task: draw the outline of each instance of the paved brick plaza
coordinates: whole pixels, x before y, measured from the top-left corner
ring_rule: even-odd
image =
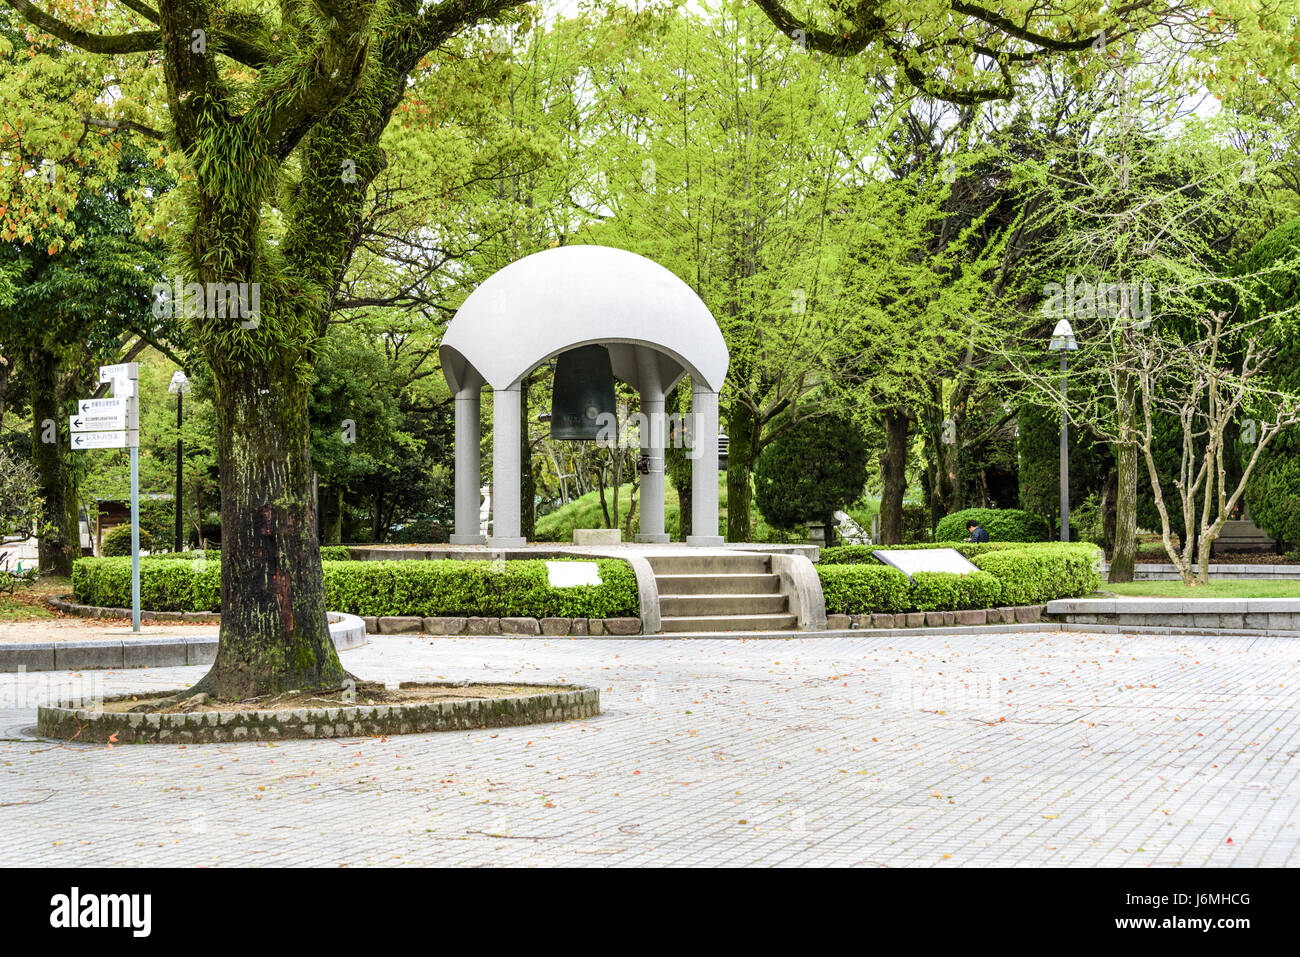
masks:
[[[684,641],[379,637],[342,660],[357,676],[379,679],[554,680],[600,685],[605,713],[592,721],[491,731],[259,745],[90,747],[56,745],[28,738],[36,698],[73,681],[69,674],[0,675],[0,863],[31,865],[354,865],[377,864],[792,865],[1296,865],[1300,780],[1300,645],[1284,639],[1099,636],[1046,632],[981,636]],[[197,680],[203,668],[100,673],[106,692],[169,688]]]

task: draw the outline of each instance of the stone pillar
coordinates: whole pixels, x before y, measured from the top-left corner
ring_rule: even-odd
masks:
[[[486,540],[480,532],[480,497],[481,475],[480,448],[480,411],[481,381],[471,375],[472,384],[462,387],[455,397],[455,506],[454,533],[449,537],[452,545],[482,545]]]
[[[516,382],[507,388],[494,390],[494,419],[492,504],[493,528],[487,544],[499,548],[523,546],[526,542],[520,533],[521,465],[521,402],[520,383]]]
[[[649,471],[640,478],[640,529],[634,540],[647,543],[665,543],[670,540],[664,529],[664,509],[665,427],[664,416],[665,400],[657,356],[651,349],[640,347],[637,356],[640,403],[643,418],[640,434],[641,455],[649,461]]]
[[[692,434],[694,446],[691,450],[692,488],[692,528],[695,533],[687,537],[687,544],[694,546],[719,546],[725,542],[717,533],[719,515],[718,502],[718,423],[719,415],[718,394],[702,385],[693,385],[692,404]]]

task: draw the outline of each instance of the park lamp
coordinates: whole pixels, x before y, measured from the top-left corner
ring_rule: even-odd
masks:
[[[1053,351],[1070,351],[1077,350],[1078,346],[1072,327],[1067,319],[1062,318],[1057,323],[1052,332],[1049,349]]]
[[[188,394],[191,389],[190,383],[185,373],[181,370],[177,370],[172,377],[168,389],[169,393],[174,394]]]

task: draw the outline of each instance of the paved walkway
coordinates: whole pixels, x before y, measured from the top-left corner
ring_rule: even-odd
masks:
[[[605,714],[589,721],[494,731],[279,744],[99,748],[56,745],[24,737],[37,699],[79,682],[102,681],[107,692],[175,687],[200,678],[203,668],[0,677],[0,865],[712,864],[917,866],[1002,865],[1300,865],[1300,644],[1283,639],[1098,636],[1045,633],[740,641],[441,639],[383,635],[343,658],[355,675],[378,679],[562,680],[601,686]]]

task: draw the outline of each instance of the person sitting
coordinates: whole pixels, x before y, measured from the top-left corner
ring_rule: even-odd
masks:
[[[969,533],[966,542],[982,543],[986,543],[990,541],[989,533],[976,521],[972,519],[967,521],[966,525]]]

